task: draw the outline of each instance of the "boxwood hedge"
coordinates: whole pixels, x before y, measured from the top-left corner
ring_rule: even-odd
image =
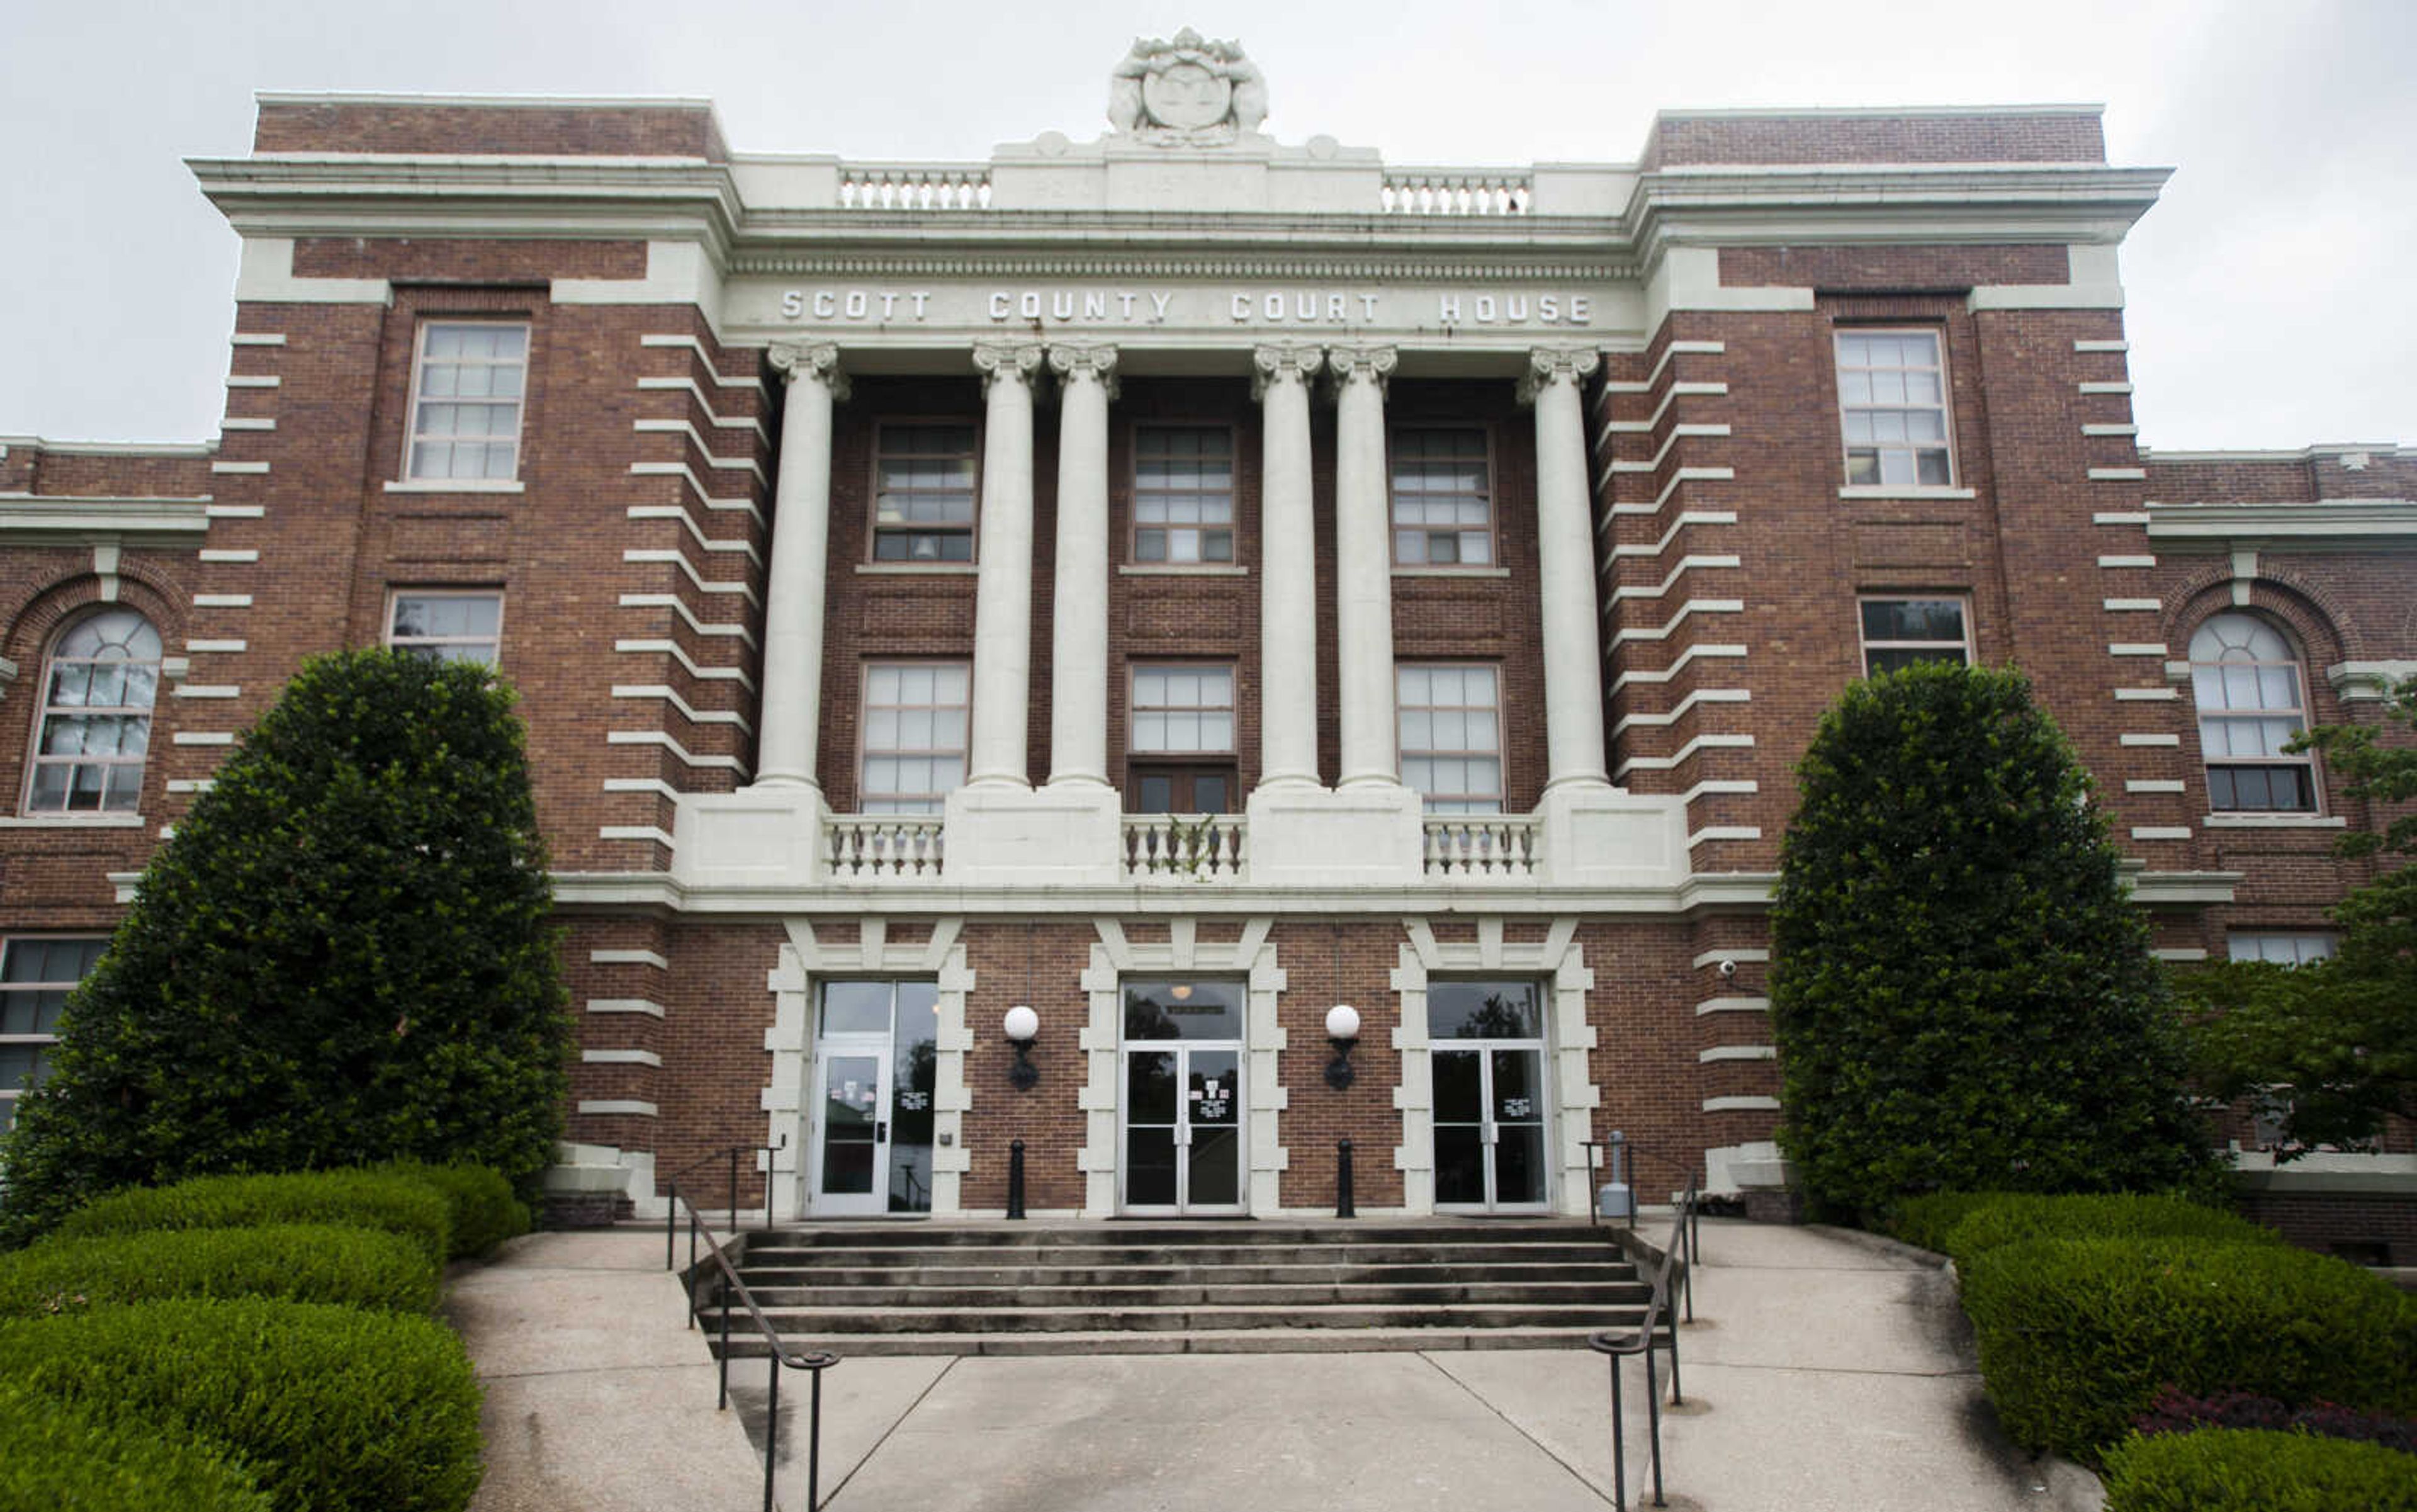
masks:
[[[1984,1385],[2007,1430],[2021,1443],[2092,1462],[2168,1384],[2194,1396],[2229,1389],[2256,1392],[2292,1404],[2323,1399],[2364,1411],[2406,1413],[2417,1404],[2417,1299],[2342,1261],[2277,1245],[2112,1238],[2020,1241],[1976,1253],[1962,1270],[1962,1301],[1976,1328]]]
[[[425,1182],[390,1171],[349,1169],[286,1174],[201,1177],[160,1188],[126,1188],[72,1212],[55,1229],[61,1237],[86,1237],[160,1229],[217,1229],[285,1223],[325,1223],[390,1230],[414,1241],[439,1264],[451,1249],[450,1206],[447,1198]]]
[[[433,1165],[417,1162],[397,1162],[372,1169],[402,1176],[439,1192],[448,1201],[450,1226],[449,1258],[457,1259],[487,1255],[507,1239],[530,1231],[531,1219],[528,1208],[515,1197],[509,1182],[496,1169],[472,1165]]]
[[[2220,1428],[2127,1440],[2106,1455],[2107,1512],[2417,1512],[2417,1458],[2375,1444],[2274,1430]]]
[[[1971,1209],[1941,1236],[1943,1249],[1962,1267],[1982,1251],[2022,1240],[2045,1238],[2195,1238],[2213,1242],[2281,1244],[2280,1234],[2232,1214],[2171,1196],[2002,1194]]]
[[[0,1379],[0,1507],[11,1512],[72,1508],[106,1509],[110,1512],[269,1512],[273,1503],[220,1445],[181,1435],[162,1435],[154,1425],[137,1418],[104,1424],[74,1411],[65,1400]]]
[[[281,1512],[460,1512],[480,1481],[479,1392],[459,1338],[432,1320],[314,1304],[242,1299],[162,1301],[0,1324],[0,1354],[10,1379],[26,1389],[65,1398],[71,1410],[92,1416],[212,1441],[241,1459]]]
[[[1897,1238],[1922,1248],[1943,1252],[1947,1234],[1970,1213],[2012,1195],[1999,1192],[1936,1192],[1901,1200],[1889,1214],[1888,1231]]]
[[[331,1225],[276,1225],[258,1228],[149,1231],[81,1238],[55,1237],[0,1259],[0,1317],[31,1317],[99,1305],[185,1297],[271,1297],[427,1314],[435,1308],[439,1280],[435,1264],[415,1240],[392,1232]]]

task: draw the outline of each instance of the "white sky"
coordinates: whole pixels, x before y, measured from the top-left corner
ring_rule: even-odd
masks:
[[[1965,9],[1954,4],[1587,0],[1238,0],[1173,8],[1072,0],[1022,6],[947,0],[800,0],[681,7],[676,0],[16,0],[0,56],[0,141],[8,146],[0,232],[0,433],[81,439],[196,440],[213,435],[222,405],[237,239],[197,191],[180,159],[248,152],[254,89],[692,96],[715,99],[734,150],[969,160],[1051,129],[1083,140],[1101,131],[1107,74],[1135,34],[1167,36],[1184,24],[1241,42],[1269,81],[1269,133],[1294,143],[1322,131],[1401,163],[1485,165],[1633,159],[1657,107],[2103,101],[2113,161],[2180,170],[2123,251],[2137,419],[2150,447],[2205,450],[2417,438],[2417,300],[2401,288],[2417,244],[2417,5],[2406,0],[2243,4],[2043,0]]]

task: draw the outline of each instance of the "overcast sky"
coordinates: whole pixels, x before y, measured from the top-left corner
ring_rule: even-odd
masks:
[[[0,276],[0,435],[187,441],[213,437],[221,410],[237,239],[197,191],[180,159],[247,152],[255,90],[680,95],[713,99],[735,150],[967,160],[1053,129],[1084,140],[1102,130],[1106,77],[1134,35],[1168,36],[1184,24],[1241,42],[1269,82],[1269,132],[1290,143],[1325,132],[1401,163],[1487,165],[1633,159],[1657,107],[2104,102],[2112,160],[2179,170],[2123,251],[2136,408],[2145,445],[2175,450],[2417,440],[2417,302],[2407,287],[2417,240],[2417,2],[2021,4],[1964,9],[1948,2],[1727,4],[1708,0],[1387,0],[1151,6],[1065,0],[1025,6],[945,0],[677,7],[663,0],[417,0],[407,5],[334,0],[17,0],[0,59],[0,141],[8,145]]]

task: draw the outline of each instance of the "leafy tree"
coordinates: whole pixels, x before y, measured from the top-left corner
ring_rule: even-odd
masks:
[[[305,1170],[405,1157],[485,1164],[531,1187],[559,1135],[572,1031],[558,971],[546,867],[512,696],[484,667],[357,650],[311,660],[236,750],[153,859],[110,949],[68,1002],[51,1077],[23,1101],[4,1157],[8,1185],[0,1232],[20,1243],[103,1190],[214,1172]]]
[[[2152,1189],[2189,1180],[2205,1168],[2204,1138],[2182,1101],[2182,1060],[2163,978],[2147,949],[2147,925],[2127,898],[2087,775],[2018,673],[1928,664],[1855,683],[1825,716],[1800,767],[1801,805],[1786,838],[1773,912],[1772,1010],[1785,1077],[1781,1140],[1814,1207],[1839,1215],[1876,1214],[1906,1196],[1940,1189],[2074,1191]]]
[[[2333,958],[2296,969],[2254,962],[2221,963],[2186,975],[2181,983],[2184,999],[2197,1011],[2192,1029],[2193,1068],[2208,1092],[2227,1100],[2256,1099],[2279,1121],[2285,1136],[2277,1156],[2288,1160],[2320,1145],[2345,1145],[2373,1137],[2387,1114],[2417,1120],[2417,864],[2406,864],[2352,892],[2332,913],[2343,929]],[[2318,726],[2299,746],[2322,750],[2349,793],[2388,806],[2417,799],[2417,745],[2386,742],[2395,726],[2417,732],[2417,678],[2397,687],[2378,726]],[[2378,829],[2345,835],[2338,848],[2344,856],[2417,855],[2417,808],[2402,808]]]

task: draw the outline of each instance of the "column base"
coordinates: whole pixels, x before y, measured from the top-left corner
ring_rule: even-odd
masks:
[[[1111,885],[1122,879],[1119,859],[1121,800],[1116,788],[1092,782],[1072,782],[1031,787],[969,785],[949,793],[944,810],[946,830],[945,880],[957,885]]]
[[[1672,886],[1683,881],[1688,873],[1684,803],[1674,795],[1635,795],[1604,781],[1568,781],[1546,788],[1536,811],[1542,826],[1543,881],[1557,886]]]
[[[824,833],[830,811],[818,786],[798,785],[758,785],[725,794],[682,794],[677,801],[672,873],[676,880],[689,887],[806,887],[817,884],[824,875]]]
[[[1416,886],[1422,875],[1422,804],[1418,793],[1394,783],[1361,783],[1330,790],[1304,782],[1260,786],[1247,799],[1246,878],[1252,884],[1300,886]]]

